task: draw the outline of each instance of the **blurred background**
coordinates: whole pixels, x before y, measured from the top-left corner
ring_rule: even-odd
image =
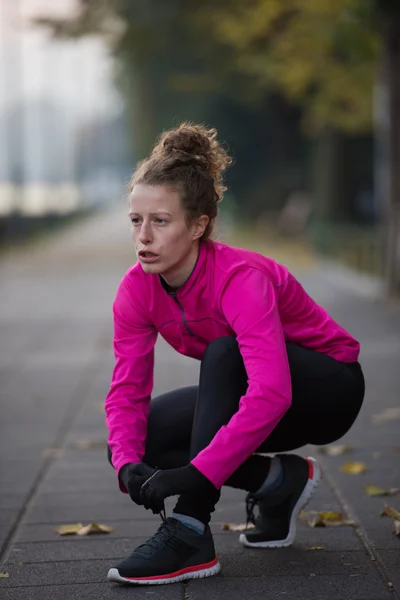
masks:
[[[122,203],[134,164],[150,150],[158,133],[187,119],[215,126],[236,162],[228,174],[229,193],[222,204],[223,226],[237,245],[261,247],[264,240],[337,261],[362,273],[384,278],[386,296],[400,295],[400,29],[400,3],[388,0],[246,0],[56,0],[0,0],[0,251],[75,220]]]

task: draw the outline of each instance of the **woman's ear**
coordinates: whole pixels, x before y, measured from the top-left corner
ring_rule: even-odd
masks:
[[[206,229],[208,224],[210,221],[209,217],[206,215],[202,215],[194,222],[193,227],[193,240],[195,240],[200,239],[203,235]]]

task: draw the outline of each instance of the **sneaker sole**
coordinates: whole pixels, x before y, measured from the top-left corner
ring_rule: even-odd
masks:
[[[322,477],[320,468],[316,460],[312,457],[307,457],[307,461],[312,465],[313,476],[309,478],[307,483],[292,512],[289,528],[288,536],[283,540],[260,542],[250,542],[247,538],[246,534],[242,533],[239,538],[240,543],[247,547],[272,548],[288,547],[293,543],[296,533],[296,521],[301,511],[308,503],[314,494],[317,486]]]
[[[118,569],[114,568],[110,569],[107,576],[107,581],[125,584],[142,585],[156,585],[180,582],[185,580],[209,577],[218,574],[222,568],[216,557],[215,560],[205,564],[194,567],[189,567],[171,574],[146,578],[132,578],[122,577],[119,573]]]

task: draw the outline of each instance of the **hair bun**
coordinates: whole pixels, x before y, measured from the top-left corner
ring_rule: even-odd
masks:
[[[226,169],[231,163],[231,159],[217,139],[217,132],[215,128],[208,129],[201,125],[185,122],[176,128],[164,132],[160,137],[157,144],[154,149],[152,155],[154,158],[162,156],[166,157],[175,158],[180,164],[195,165],[213,178],[217,200],[221,199],[226,188],[223,184],[223,174]]]

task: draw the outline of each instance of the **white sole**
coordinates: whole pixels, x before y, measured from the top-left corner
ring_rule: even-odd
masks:
[[[136,585],[157,585],[173,583],[191,579],[203,578],[213,576],[220,572],[221,568],[220,564],[217,560],[217,563],[210,567],[196,571],[191,571],[177,575],[173,577],[166,577],[146,579],[135,579],[122,577],[116,568],[111,568],[108,573],[107,580],[111,582]]]
[[[296,521],[301,511],[308,503],[314,494],[317,486],[322,477],[320,468],[316,460],[312,457],[307,457],[307,460],[313,464],[313,475],[312,479],[309,479],[305,487],[294,508],[291,516],[288,535],[286,539],[262,542],[249,542],[245,533],[242,533],[239,538],[240,543],[247,547],[268,548],[277,548],[291,546],[294,540],[296,533]]]

